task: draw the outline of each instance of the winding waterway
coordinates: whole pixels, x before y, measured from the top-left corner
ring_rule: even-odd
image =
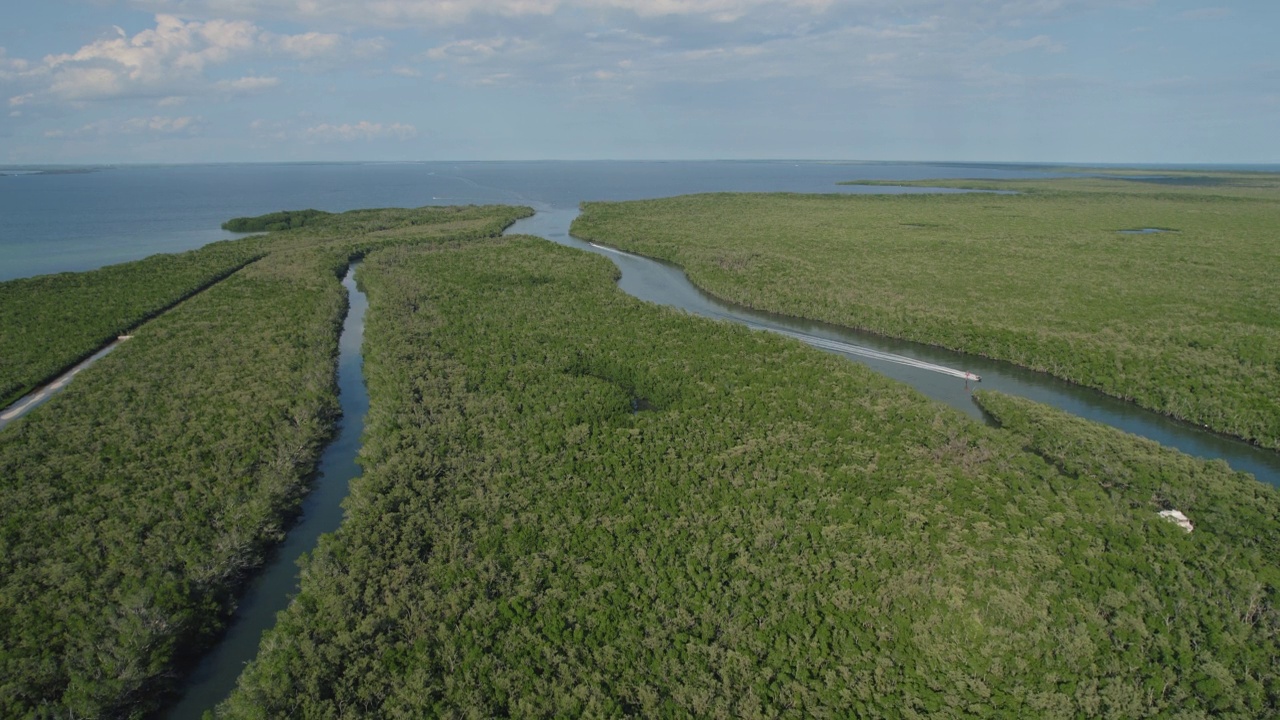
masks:
[[[535,206],[537,214],[514,225],[508,232],[535,235],[611,259],[621,271],[620,288],[635,297],[710,318],[742,323],[757,329],[782,332],[867,365],[973,417],[985,419],[970,395],[975,384],[930,368],[938,366],[979,374],[982,387],[1030,398],[1206,458],[1219,458],[1267,483],[1280,486],[1280,455],[1153,413],[1096,392],[1005,363],[819,323],[754,311],[718,300],[693,286],[678,267],[573,239],[568,232],[580,199],[622,200],[711,191],[831,192],[835,181],[854,179],[927,179],[931,177],[1009,177],[1042,174],[1033,168],[755,162],[738,163],[517,163],[136,168],[81,175],[53,175],[24,179],[0,195],[0,278],[94,267],[155,252],[192,248],[226,235],[210,229],[227,217],[309,206],[335,211],[372,206],[505,202]],[[366,298],[355,286],[351,270],[344,279],[351,305],[341,334],[338,379],[342,416],[336,437],[322,454],[318,475],[303,503],[301,517],[247,590],[221,642],[198,663],[179,700],[162,715],[169,718],[196,718],[228,696],[245,664],[256,655],[261,638],[298,590],[298,557],[314,548],[320,536],[338,528],[349,481],[360,473],[355,461],[369,400],[362,379],[361,345]],[[843,186],[837,192],[895,192],[901,190]],[[164,212],[141,212],[136,199],[148,198]],[[48,216],[67,217],[76,232],[67,232],[66,223],[47,223]],[[140,233],[139,219],[161,223]],[[126,238],[140,238],[136,247],[126,247]],[[64,211],[59,203],[71,203],[77,212]]]
[[[926,345],[894,339],[823,323],[757,311],[718,299],[695,287],[678,267],[614,249],[602,247],[572,237],[568,230],[578,210],[544,206],[532,217],[517,222],[507,233],[536,235],[564,245],[603,255],[613,261],[621,271],[620,288],[639,299],[675,307],[700,316],[742,323],[757,329],[777,331],[865,364],[975,418],[987,419],[970,395],[975,386],[1025,397],[1175,448],[1195,457],[1224,460],[1234,469],[1249,472],[1260,480],[1280,487],[1280,454],[1145,410],[1133,404],[1049,376],[1006,363]],[[931,369],[926,364],[970,372],[982,377],[980,385]]]
[[[361,474],[356,460],[369,402],[362,374],[363,361],[361,349],[367,298],[357,287],[353,276],[358,263],[350,267],[343,282],[348,292],[349,308],[340,337],[337,381],[342,414],[335,437],[321,455],[317,476],[303,502],[300,516],[284,540],[272,553],[265,568],[248,587],[223,637],[215,647],[203,657],[189,678],[180,699],[162,716],[174,720],[197,718],[229,696],[245,664],[256,656],[263,633],[274,625],[278,613],[286,608],[299,587],[298,558],[316,547],[321,535],[338,529],[343,516],[341,503],[348,493],[350,481]]]

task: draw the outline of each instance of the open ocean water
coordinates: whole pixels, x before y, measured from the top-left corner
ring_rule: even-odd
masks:
[[[35,172],[0,168],[0,280],[65,271],[81,271],[161,253],[186,250],[235,235],[219,229],[224,220],[282,210],[310,208],[331,211],[376,207],[503,203],[529,205],[542,210],[576,208],[581,201],[637,199],[720,191],[860,192],[868,189],[836,185],[848,179],[903,180],[939,178],[1026,178],[1057,174],[1049,167],[1007,165],[761,161],[694,161],[672,162],[606,161],[576,162],[447,162],[121,166]]]

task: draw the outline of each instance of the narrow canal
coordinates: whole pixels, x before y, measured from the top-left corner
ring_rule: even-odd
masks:
[[[342,281],[348,292],[349,308],[339,340],[338,387],[342,414],[335,437],[322,453],[317,476],[303,502],[300,516],[284,540],[273,552],[263,570],[249,585],[223,638],[199,663],[188,679],[180,699],[161,716],[173,720],[190,720],[213,708],[230,694],[245,665],[256,656],[263,633],[274,625],[277,613],[285,609],[298,590],[300,557],[315,548],[321,535],[338,529],[343,516],[342,501],[347,495],[350,481],[361,474],[356,460],[369,402],[362,374],[363,361],[361,349],[367,298],[356,286],[354,275],[357,264],[353,264]]]
[[[577,209],[543,207],[532,217],[516,222],[507,233],[536,235],[564,245],[603,255],[613,261],[622,272],[618,287],[639,299],[678,308],[696,315],[742,323],[757,329],[778,331],[865,364],[975,418],[987,420],[970,395],[976,387],[1025,397],[1175,448],[1195,457],[1225,460],[1232,468],[1250,473],[1263,482],[1280,487],[1280,454],[1145,410],[1128,402],[1040,373],[1006,363],[931,346],[874,335],[824,323],[756,311],[714,298],[693,285],[679,267],[578,240],[569,234]],[[980,385],[918,366],[922,364],[937,365],[974,373],[982,378]],[[861,348],[887,355],[896,357],[869,357]],[[915,366],[901,359],[919,361]]]
[[[568,246],[609,257],[621,270],[620,288],[635,297],[710,318],[742,323],[760,330],[780,332],[867,365],[973,417],[986,420],[970,394],[979,385],[928,367],[939,366],[975,373],[983,378],[979,386],[1026,397],[1176,448],[1199,457],[1221,459],[1265,482],[1280,486],[1280,455],[1179,422],[1088,389],[1008,364],[921,344],[901,341],[821,323],[751,310],[716,299],[692,285],[679,267],[578,240],[568,233],[577,211],[542,206],[536,215],[516,223],[507,233],[537,235]],[[322,454],[318,477],[304,502],[302,516],[246,593],[222,641],[197,665],[180,700],[162,716],[174,720],[196,718],[229,696],[244,665],[255,657],[263,633],[274,624],[277,613],[285,608],[298,589],[298,558],[315,547],[321,535],[338,529],[350,480],[360,475],[355,460],[369,402],[362,375],[363,320],[368,301],[354,284],[354,264],[343,281],[349,292],[350,309],[341,334],[338,380],[343,415],[336,438]]]

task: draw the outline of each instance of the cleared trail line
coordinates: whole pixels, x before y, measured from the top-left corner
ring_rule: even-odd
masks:
[[[136,331],[148,322],[157,318],[224,281],[233,275],[263,258],[264,254],[258,254],[214,276],[210,280],[184,293],[171,302],[146,313],[144,317],[130,328],[73,365],[45,382],[0,411],[0,430],[38,407],[65,388],[76,375],[107,355],[124,341],[132,339]]]
[[[132,338],[131,334],[119,337],[87,358],[81,361],[51,382],[24,396],[0,413],[0,429],[34,409],[60,391],[80,372],[97,361],[116,348],[121,342]]]

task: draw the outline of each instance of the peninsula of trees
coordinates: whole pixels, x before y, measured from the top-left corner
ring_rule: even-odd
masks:
[[[1280,493],[1244,475],[1010,397],[982,397],[1004,428],[986,427],[853,363],[786,339],[641,303],[619,292],[608,261],[528,237],[449,247],[395,249],[370,255],[358,274],[371,302],[366,328],[366,369],[372,404],[346,521],[304,564],[302,592],[269,635],[219,717],[693,716],[698,717],[1148,717],[1175,714],[1253,717],[1280,710],[1280,620],[1275,603],[1280,574]],[[1192,535],[1160,516],[1172,503],[1196,520]]]

